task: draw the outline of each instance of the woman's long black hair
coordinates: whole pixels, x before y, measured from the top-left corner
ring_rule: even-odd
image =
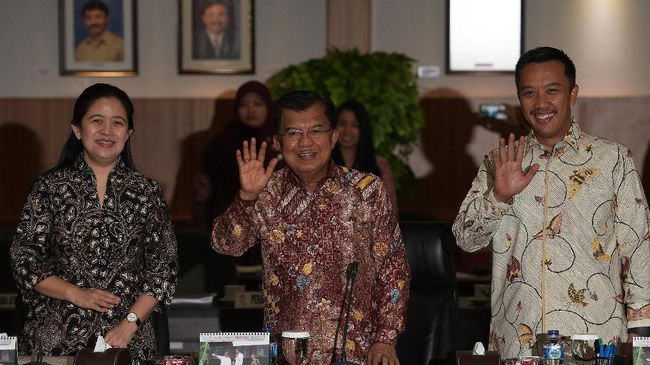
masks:
[[[362,103],[353,100],[349,100],[342,103],[337,110],[333,128],[336,128],[341,112],[347,110],[353,112],[357,120],[359,129],[359,142],[357,146],[355,161],[351,167],[357,170],[372,173],[381,177],[381,171],[378,166],[376,160],[376,155],[373,143],[372,132],[370,117],[366,109]],[[338,141],[332,152],[332,158],[337,165],[345,166]]]
[[[119,100],[126,111],[129,131],[134,129],[134,122],[133,118],[134,110],[133,104],[127,94],[122,90],[112,85],[103,83],[96,83],[83,91],[75,102],[73,112],[72,124],[80,128],[83,117],[94,102],[103,97],[110,98],[115,98]],[[56,171],[72,165],[83,151],[83,146],[81,141],[71,132],[64,146],[57,164],[51,171]],[[120,155],[124,163],[130,168],[135,170],[130,147],[130,137],[126,143]]]

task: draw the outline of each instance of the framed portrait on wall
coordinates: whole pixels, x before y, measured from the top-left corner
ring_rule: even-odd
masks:
[[[523,48],[523,29],[524,9],[523,0],[447,0],[447,73],[512,73]]]
[[[179,74],[247,74],[254,73],[254,23],[253,0],[179,0]]]
[[[60,75],[92,77],[125,77],[137,75],[136,0],[59,0]]]

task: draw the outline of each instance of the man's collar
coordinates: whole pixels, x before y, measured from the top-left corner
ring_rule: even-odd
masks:
[[[571,117],[571,125],[569,130],[562,140],[558,142],[555,146],[555,148],[559,147],[566,144],[573,148],[575,152],[579,152],[579,140],[582,134],[579,124],[575,117]],[[546,149],[537,139],[533,130],[532,129],[528,137],[526,142],[527,146],[535,145],[539,145],[541,148]]]
[[[320,180],[316,186],[316,190],[321,186],[322,186],[324,182],[331,178],[335,178],[338,174],[338,170],[336,165],[332,159],[330,159],[327,171],[325,176]],[[286,167],[289,178],[288,180],[294,185],[301,188],[305,189],[305,186],[302,181],[296,173],[288,166]]]
[[[206,34],[207,34],[209,38],[211,43],[215,46],[221,46],[224,34],[224,32],[220,33],[219,35],[215,35],[210,32],[206,29]]]
[[[565,135],[564,140],[569,145],[577,152],[579,149],[579,142],[582,132],[576,119],[572,117],[572,124],[568,133]]]
[[[91,37],[86,38],[86,43],[90,45],[97,46],[101,44],[105,44],[109,43],[108,38],[112,37],[112,33],[107,29],[106,29],[97,40],[98,41],[94,41]]]

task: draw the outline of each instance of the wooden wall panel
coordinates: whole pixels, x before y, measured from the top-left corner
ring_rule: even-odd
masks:
[[[425,119],[425,125],[421,134],[423,153],[433,165],[433,173],[417,180],[415,192],[399,196],[400,214],[411,216],[451,220],[455,218],[462,200],[469,189],[483,156],[497,146],[499,135],[506,136],[510,132],[520,135],[525,134],[522,129],[507,125],[490,126],[488,140],[476,139],[478,134],[484,135],[489,128],[479,122],[475,113],[478,103],[486,101],[456,97],[421,97],[420,103]],[[592,134],[624,144],[633,152],[636,165],[643,182],[647,198],[650,188],[650,116],[647,111],[650,97],[620,97],[618,98],[580,98],[573,112],[578,119],[582,128]],[[478,151],[479,155],[470,155],[470,151]]]
[[[132,148],[136,167],[161,183],[175,219],[186,220],[190,218],[190,214],[193,178],[204,146],[211,135],[222,128],[224,124],[232,118],[235,102],[231,99],[150,99],[133,99],[135,110],[135,132],[132,138]],[[24,202],[25,195],[35,177],[54,165],[58,159],[62,147],[70,132],[70,123],[74,99],[0,99],[0,170],[2,174],[0,181],[0,224],[11,225],[16,223]]]
[[[221,129],[233,117],[234,101],[229,95],[215,99],[134,99],[136,132],[133,137],[133,149],[136,166],[163,186],[174,220],[183,221],[190,219],[193,180],[205,145],[210,137]],[[423,153],[434,166],[434,172],[416,181],[416,190],[410,195],[399,196],[400,211],[406,215],[453,220],[476,172],[481,156],[496,145],[497,135],[488,135],[487,140],[477,141],[477,131],[485,128],[475,122],[476,101],[457,97],[424,97],[419,101],[427,123],[421,133]],[[0,224],[9,225],[15,224],[23,204],[26,191],[35,177],[56,163],[68,133],[74,99],[0,99]],[[650,185],[650,117],[647,112],[650,97],[635,98],[581,98],[575,111],[586,129],[596,134],[628,145],[635,154],[637,165],[646,182]],[[479,151],[478,159],[470,151]]]
[[[12,224],[17,220],[23,205],[26,194],[34,178],[53,165],[58,159],[62,146],[70,131],[69,122],[72,112],[72,100],[64,99],[0,99],[0,224]]]
[[[231,113],[215,107],[224,104],[232,108],[232,100],[194,99],[135,99],[134,104],[136,112],[136,131],[133,137],[133,152],[136,166],[149,176],[160,182],[168,200],[174,218],[185,220],[190,218],[192,181],[204,146],[214,129],[218,129],[230,119]]]
[[[370,52],[372,49],[372,0],[327,0],[327,48],[337,48],[343,50],[355,48],[362,52]]]
[[[422,148],[425,156],[433,165],[433,171],[427,176],[417,180],[415,191],[409,194],[401,194],[399,202],[400,212],[404,215],[409,216],[450,220],[456,215],[461,202],[470,185],[478,167],[467,151],[475,119],[468,100],[459,98],[422,98],[420,103],[425,119],[425,126],[421,133]]]

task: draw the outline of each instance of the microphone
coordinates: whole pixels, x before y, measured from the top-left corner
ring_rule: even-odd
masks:
[[[355,363],[347,361],[346,356],[346,338],[351,307],[353,299],[352,295],[354,282],[359,264],[358,262],[352,262],[347,266],[346,277],[346,286],[344,296],[344,300],[336,331],[331,365],[359,365]],[[337,347],[339,331],[341,325],[341,321],[343,317],[343,311],[347,301],[347,306],[345,310],[345,322],[343,327],[342,348],[342,353],[340,358],[337,358]]]

